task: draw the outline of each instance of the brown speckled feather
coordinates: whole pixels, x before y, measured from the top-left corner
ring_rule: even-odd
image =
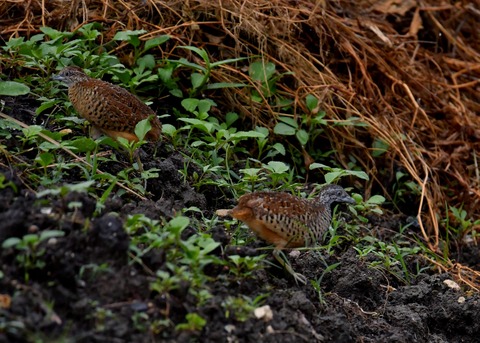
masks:
[[[218,215],[229,215],[246,223],[258,236],[279,248],[291,248],[311,245],[320,239],[329,226],[331,219],[331,206],[333,202],[341,202],[354,203],[354,201],[340,186],[330,185],[324,187],[316,198],[309,200],[300,198],[287,193],[275,192],[256,192],[244,195],[239,200],[237,206],[230,210],[218,210]]]
[[[72,104],[80,116],[88,120],[94,128],[114,138],[123,137],[131,141],[139,140],[134,133],[135,127],[138,122],[152,116],[151,124],[152,128],[145,138],[154,142],[160,138],[161,130],[161,123],[153,111],[138,98],[126,90],[116,85],[97,79],[92,78],[88,76],[78,67],[66,67],[54,78],[65,82],[69,88],[68,94]]]

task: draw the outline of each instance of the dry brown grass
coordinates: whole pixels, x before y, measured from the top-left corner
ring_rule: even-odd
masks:
[[[379,172],[387,169],[391,178],[399,168],[406,170],[421,187],[422,192],[417,214],[423,237],[432,250],[438,252],[441,229],[438,219],[444,216],[446,205],[465,208],[473,219],[479,219],[480,177],[476,151],[479,147],[480,121],[480,6],[468,1],[445,1],[439,6],[437,1],[287,1],[245,0],[217,1],[113,1],[103,0],[49,1],[5,1],[0,3],[0,34],[4,37],[34,34],[43,24],[62,30],[73,30],[88,22],[96,21],[104,23],[109,29],[105,36],[106,41],[118,30],[145,28],[149,32],[145,37],[170,33],[178,45],[194,45],[207,49],[214,60],[262,54],[282,71],[295,73],[279,85],[279,93],[295,97],[295,115],[308,112],[302,103],[307,93],[319,97],[330,121],[341,121],[355,116],[370,124],[368,128],[345,126],[330,126],[326,133],[339,161],[346,166],[348,156],[354,156],[371,177],[371,181],[363,186],[367,197],[374,186],[382,186],[391,181]],[[279,109],[268,105],[252,103],[248,93],[243,90],[225,89],[219,102],[225,108],[234,108],[255,123],[259,123],[272,128]],[[251,82],[243,71],[226,66],[216,70],[212,77],[217,81]],[[452,264],[450,268],[473,285],[478,283],[479,273]],[[372,143],[379,139],[389,143],[390,150],[379,158],[371,157]],[[172,54],[172,50],[163,52],[166,57]]]

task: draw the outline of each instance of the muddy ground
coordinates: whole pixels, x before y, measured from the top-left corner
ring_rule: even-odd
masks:
[[[184,181],[178,171],[184,166],[184,157],[165,142],[157,145],[157,158],[147,158],[153,146],[145,146],[142,157],[146,169],[156,167],[161,170],[160,178],[149,180],[148,189],[152,195],[144,202],[132,197],[110,198],[101,213],[94,217],[95,199],[83,193],[70,193],[63,197],[51,196],[39,201],[23,181],[24,173],[2,155],[0,172],[17,186],[0,189],[0,241],[46,230],[64,230],[65,236],[46,241],[41,245],[46,249],[43,268],[30,270],[28,282],[13,249],[4,249],[1,253],[3,275],[0,279],[0,292],[3,302],[0,312],[0,342],[274,342],[478,342],[480,329],[480,296],[450,288],[443,282],[452,276],[426,269],[407,286],[383,269],[369,267],[369,257],[360,259],[352,246],[345,245],[332,256],[316,251],[303,252],[297,257],[290,257],[294,269],[312,279],[322,277],[326,265],[340,263],[338,267],[323,276],[320,293],[311,285],[297,285],[291,277],[276,265],[270,254],[266,258],[271,264],[240,280],[223,268],[211,268],[207,271],[211,278],[207,285],[213,296],[198,308],[188,292],[189,285],[163,296],[149,290],[154,276],[137,263],[129,263],[129,237],[123,229],[127,214],[142,213],[153,219],[172,218],[175,212],[185,207],[197,206],[209,219],[217,208],[232,205],[233,199],[222,198],[224,192],[213,187],[197,192]],[[253,299],[260,294],[269,294],[261,304],[269,306],[274,316],[268,320],[252,317],[244,321],[227,314],[220,303],[229,296],[246,295]],[[224,260],[228,254],[256,256],[266,251],[256,249],[265,245],[259,242],[240,247],[232,246],[231,233],[220,223],[212,229],[213,238],[222,245],[213,252]],[[174,330],[175,325],[185,321],[185,315],[193,310],[208,321],[201,332]],[[30,106],[22,106],[10,99],[5,112],[29,124],[34,123]],[[403,221],[396,218],[371,219],[379,233],[395,231]],[[157,251],[143,258],[143,264],[150,269],[164,269],[166,261],[162,257],[162,251]],[[84,266],[108,265],[102,273],[94,273]],[[152,331],[151,322],[168,320],[166,325]],[[2,143],[11,148],[20,142],[13,138]],[[67,206],[73,200],[83,205],[73,210]],[[417,267],[416,261],[407,261],[412,272]],[[99,317],[99,308],[109,312],[109,316]],[[184,232],[187,236],[194,233],[195,227],[190,227]],[[114,170],[122,165],[107,165]]]

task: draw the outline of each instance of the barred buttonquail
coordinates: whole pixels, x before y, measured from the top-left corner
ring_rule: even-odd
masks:
[[[92,125],[93,130],[92,134],[95,138],[102,133],[114,138],[122,137],[130,141],[138,141],[138,137],[134,134],[136,123],[151,116],[151,129],[146,136],[146,140],[155,141],[159,140],[161,132],[161,124],[154,111],[147,106],[138,98],[124,89],[118,86],[98,79],[92,78],[85,74],[81,68],[73,66],[67,66],[59,74],[54,76],[53,79],[64,82],[68,87],[68,92],[69,98],[78,114],[88,120]]]
[[[257,192],[246,194],[239,198],[238,205],[230,210],[217,210],[217,216],[230,216],[244,222],[261,238],[275,246],[274,255],[279,262],[294,276],[296,280],[305,283],[307,279],[302,275],[294,272],[288,264],[279,257],[280,249],[309,246],[317,242],[328,228],[332,218],[331,205],[335,202],[355,203],[355,200],[348,195],[343,188],[337,185],[327,185],[321,189],[317,197],[309,200],[300,198],[286,193],[274,192]]]

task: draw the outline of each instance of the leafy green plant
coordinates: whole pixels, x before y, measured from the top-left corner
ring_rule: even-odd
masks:
[[[144,312],[135,312],[131,317],[131,318],[133,325],[137,331],[141,332],[145,332],[148,331],[150,318],[148,314]]]
[[[251,97],[254,102],[262,102],[263,100],[277,95],[277,91],[276,84],[283,76],[293,74],[289,72],[281,74],[277,72],[275,64],[271,62],[260,60],[261,61],[256,61],[250,64],[249,69],[249,75],[252,79],[254,81],[258,83],[257,87],[251,91]],[[279,96],[276,100],[280,106],[285,106],[291,105],[292,101]]]
[[[13,81],[0,81],[0,95],[5,96],[16,96],[25,95],[29,93],[31,89],[27,86],[21,83]]]
[[[132,238],[130,248],[132,252],[132,261],[141,263],[141,257],[153,250],[162,249],[166,254],[166,260],[164,268],[155,272],[156,277],[149,287],[162,295],[180,287],[185,283],[190,284],[189,291],[201,303],[210,297],[204,287],[209,278],[204,272],[205,265],[214,264],[221,264],[220,260],[211,253],[220,245],[208,235],[201,233],[195,234],[186,239],[182,239],[182,232],[190,225],[190,219],[183,216],[175,217],[164,226],[158,221],[152,220],[142,215],[129,216],[126,225],[126,230]]]
[[[15,193],[16,192],[18,191],[17,187],[14,182],[10,180],[8,181],[6,181],[6,176],[4,173],[0,173],[0,190],[2,190],[8,187],[12,189]]]
[[[238,321],[243,322],[247,320],[252,317],[253,311],[263,303],[265,299],[270,294],[262,294],[253,299],[250,297],[245,295],[235,296],[229,296],[224,300],[223,300],[221,305],[225,312],[225,317],[228,318],[234,317],[233,318]]]
[[[363,171],[351,170],[347,170],[340,168],[332,167],[319,163],[312,163],[310,166],[310,170],[321,169],[327,172],[324,176],[325,180],[328,184],[337,182],[343,177],[353,176],[363,180],[368,180],[369,178],[367,174]]]
[[[450,255],[451,243],[459,245],[463,244],[465,239],[467,235],[471,235],[471,237],[476,238],[478,234],[474,228],[480,225],[480,220],[474,220],[468,217],[467,211],[462,208],[457,208],[452,206],[448,206],[446,210],[447,211],[443,223],[446,229],[445,232],[445,242],[442,250],[445,258],[446,258]]]
[[[29,273],[34,269],[43,269],[45,266],[45,262],[42,258],[46,251],[45,247],[41,246],[41,243],[52,238],[60,237],[64,236],[65,232],[58,230],[47,230],[42,232],[39,234],[27,234],[21,238],[13,237],[6,239],[2,244],[2,249],[7,249],[12,248],[18,251],[16,258],[17,262],[23,267],[25,281],[29,281]]]
[[[192,87],[189,93],[188,97],[194,97],[202,91],[207,89],[210,90],[224,88],[238,88],[246,86],[241,83],[227,83],[223,82],[219,83],[208,83],[213,69],[222,65],[238,62],[247,59],[243,58],[228,59],[215,62],[211,62],[207,52],[203,49],[191,46],[181,46],[180,48],[192,51],[198,55],[204,61],[204,66],[189,61],[183,58],[178,60],[169,60],[170,62],[180,66],[184,66],[193,69],[194,72],[190,74],[190,79]]]
[[[294,135],[302,146],[306,145],[309,139],[309,136],[306,130],[302,129],[295,119],[291,117],[285,116],[280,116],[278,119],[279,122],[275,125],[274,129],[274,133],[278,135],[288,136],[292,136]]]
[[[74,192],[88,192],[89,187],[93,186],[94,181],[84,181],[86,182],[82,182],[75,184],[65,184],[61,186],[45,190],[37,193],[37,198],[41,198],[48,195],[58,195],[63,197],[69,193]]]
[[[264,259],[268,255],[262,254],[257,256],[249,256],[229,255],[227,264],[229,268],[229,271],[239,278],[243,278],[250,277],[253,272],[264,267]]]
[[[394,204],[396,204],[408,201],[409,195],[414,196],[419,196],[421,193],[421,189],[418,183],[414,182],[413,180],[409,180],[409,175],[401,171],[397,171],[395,175],[396,181],[393,187],[394,193],[393,191],[394,196],[392,200]]]
[[[190,117],[180,116],[177,120],[187,123],[176,131],[172,136],[179,136],[179,132],[185,131],[187,133],[182,143],[185,147],[189,147],[192,152],[189,158],[196,163],[203,169],[205,178],[200,178],[194,174],[195,179],[195,186],[199,187],[212,181],[209,177],[212,173],[219,176],[219,179],[226,179],[231,186],[233,183],[232,176],[238,178],[232,171],[232,162],[236,161],[236,156],[240,154],[247,155],[247,151],[239,143],[251,139],[264,138],[264,133],[257,131],[239,131],[231,125],[237,120],[238,115],[234,113],[228,113],[226,117],[226,122],[220,123],[217,118],[210,116],[208,112],[215,103],[207,99],[200,100],[189,98],[182,101],[182,105],[186,111],[196,116],[194,118]],[[189,176],[186,169],[184,173],[185,179]]]
[[[178,331],[201,331],[206,324],[207,322],[204,318],[199,315],[199,314],[193,312],[187,314],[186,317],[187,322],[176,325],[175,329]]]
[[[115,34],[113,41],[124,41],[129,43],[134,48],[133,55],[133,62],[135,63],[132,69],[111,69],[116,78],[129,88],[134,93],[138,87],[145,84],[146,86],[144,91],[152,91],[155,89],[153,85],[158,83],[159,75],[153,71],[157,63],[153,54],[147,54],[148,51],[163,44],[169,40],[170,36],[166,35],[158,36],[149,39],[143,42],[140,38],[141,35],[148,32],[144,30],[138,30],[132,31],[129,30],[125,31],[120,31]]]
[[[112,272],[110,266],[106,263],[104,263],[99,265],[92,263],[91,263],[80,266],[79,277],[82,278],[86,275],[87,275],[92,278],[95,278],[97,275],[108,272]]]
[[[269,131],[266,127],[255,127],[255,131],[262,133],[264,135],[256,138],[257,143],[258,147],[258,151],[257,160],[262,161],[265,159],[270,159],[278,155],[285,156],[286,152],[284,145],[281,143],[277,142],[270,145],[269,138]]]
[[[352,194],[352,197],[356,200],[356,204],[354,208],[351,207],[352,211],[357,217],[361,221],[366,223],[369,220],[365,217],[367,214],[374,213],[380,215],[384,213],[380,207],[385,201],[384,197],[380,195],[374,195],[365,201],[363,201],[361,194]]]
[[[336,263],[329,265],[327,265],[325,261],[323,259],[319,259],[323,262],[325,268],[323,270],[322,274],[316,279],[314,279],[310,280],[310,282],[313,288],[314,288],[318,295],[319,302],[322,306],[326,306],[326,302],[324,298],[323,293],[324,293],[321,287],[323,279],[325,275],[331,272],[338,267],[341,263]]]
[[[407,265],[406,258],[415,256],[421,251],[420,247],[412,242],[407,242],[400,237],[399,237],[398,241],[393,241],[390,243],[381,241],[377,238],[370,236],[362,237],[361,243],[354,247],[360,257],[364,258],[367,256],[375,256],[374,260],[370,262],[370,266],[374,268],[379,268],[384,270],[393,275],[404,284],[409,284],[415,276],[424,270],[417,260],[417,268],[415,271],[411,271]]]
[[[99,306],[99,304],[96,304],[95,309],[94,315],[93,315],[95,322],[95,327],[96,331],[104,331],[108,322],[109,321],[114,320],[115,316],[115,315],[111,309],[109,309]]]

